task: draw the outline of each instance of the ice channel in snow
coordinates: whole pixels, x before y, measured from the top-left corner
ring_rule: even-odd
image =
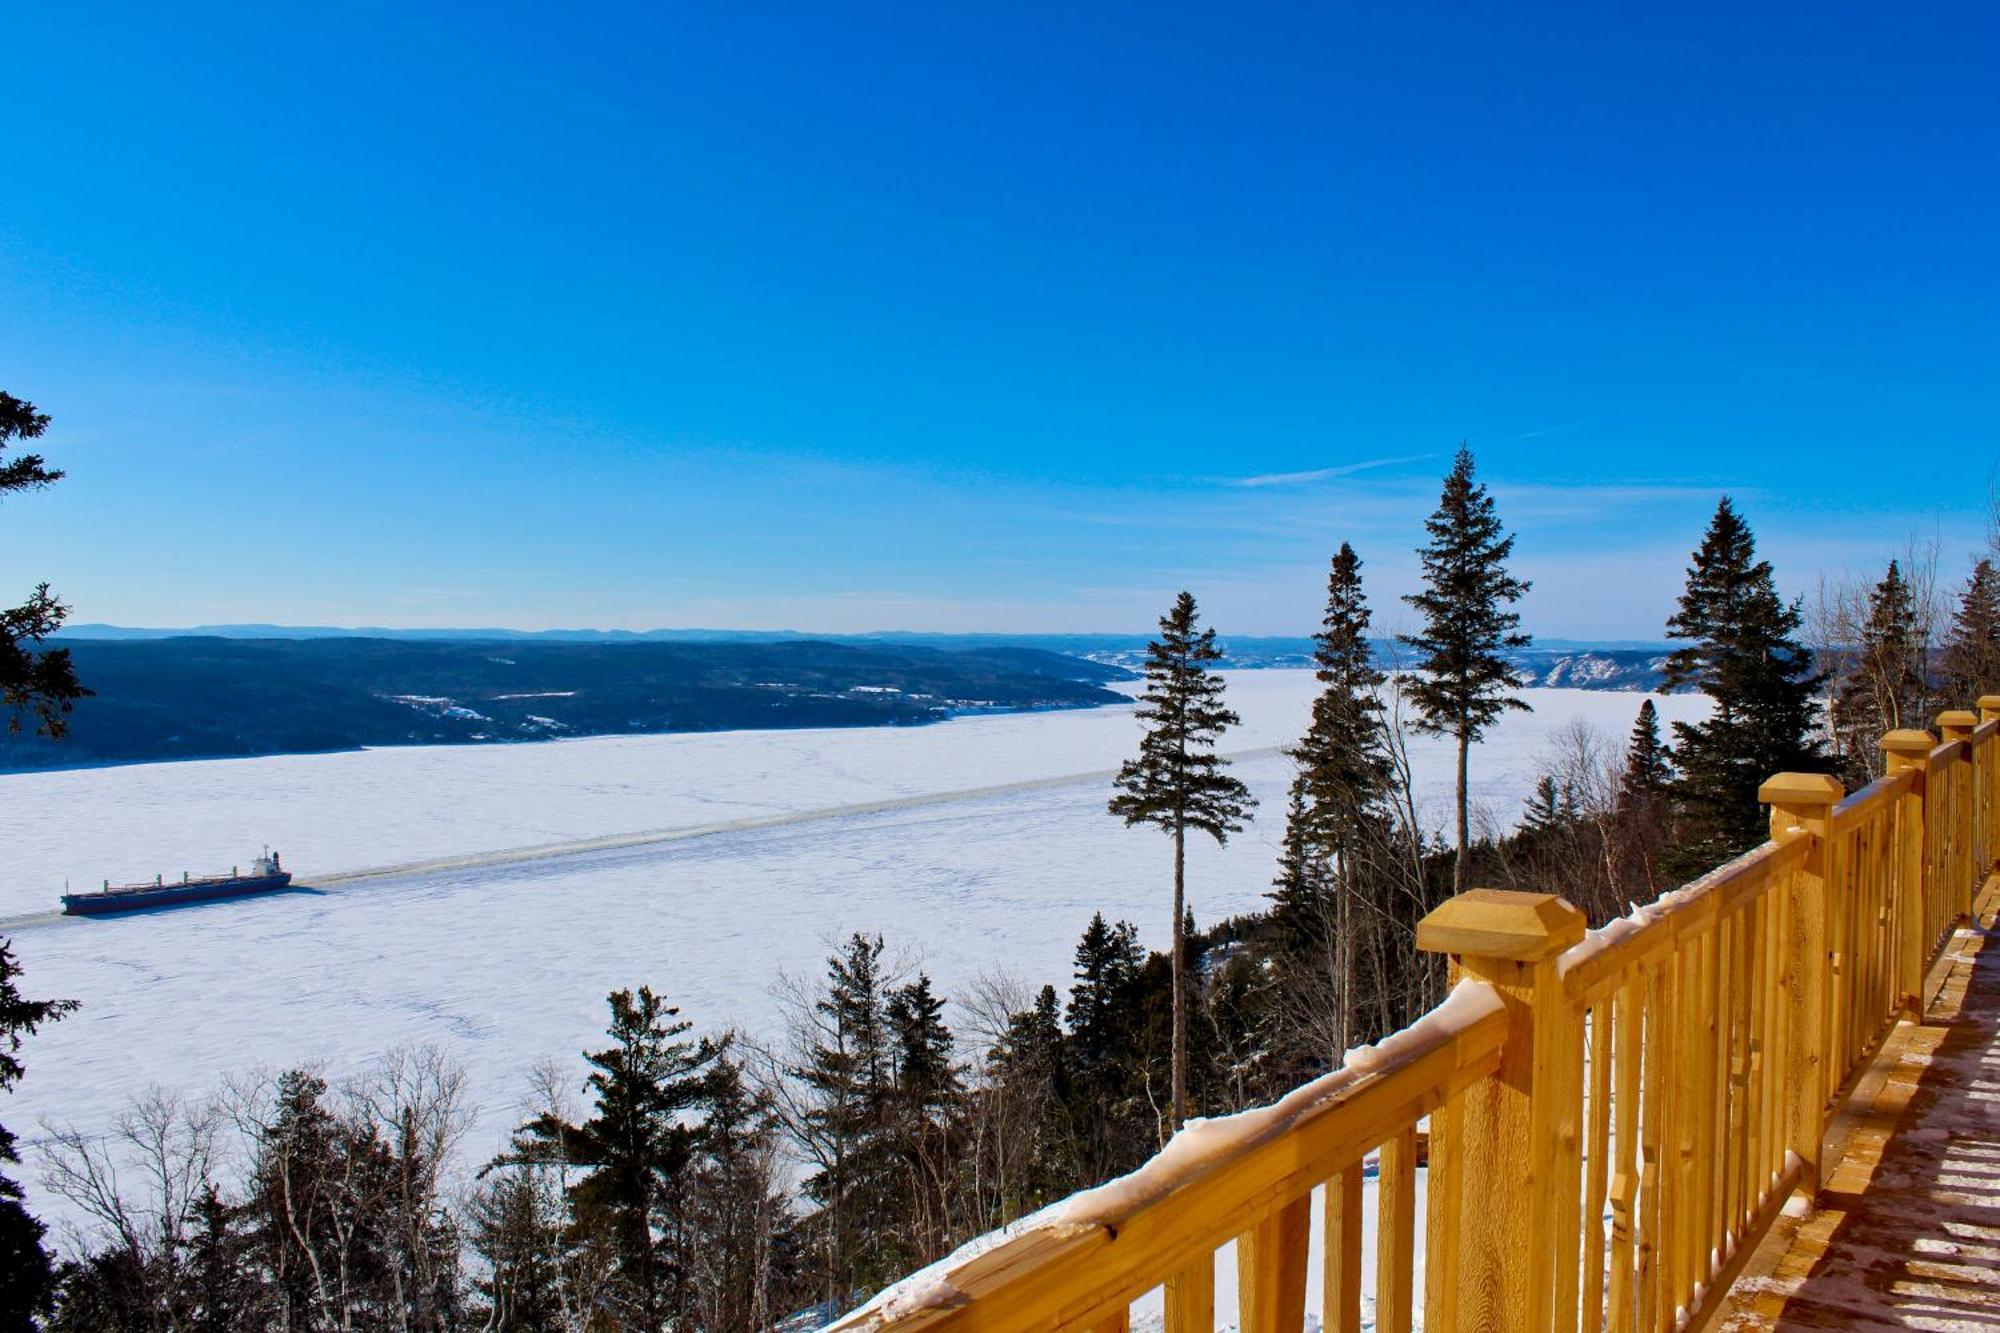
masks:
[[[438,1043],[465,1065],[480,1116],[465,1149],[480,1161],[501,1143],[537,1061],[571,1060],[601,1035],[607,991],[646,982],[669,997],[702,1029],[772,1029],[776,975],[818,973],[830,942],[853,930],[879,931],[928,969],[947,995],[992,968],[1066,985],[1073,944],[1094,910],[1135,921],[1149,946],[1164,943],[1168,844],[1154,831],[1126,829],[1103,813],[1110,771],[1135,748],[1136,724],[1128,708],[964,718],[928,727],[613,737],[502,746],[433,747],[0,775],[0,932],[12,935],[28,995],[76,997],[84,1008],[27,1045],[28,1078],[0,1104],[0,1119],[24,1136],[30,1187],[40,1120],[96,1131],[148,1085],[203,1092],[231,1071],[315,1061],[337,1078],[399,1044]],[[1306,671],[1231,672],[1228,695],[1245,720],[1225,745],[1262,804],[1259,821],[1224,847],[1190,846],[1191,904],[1203,921],[1258,907],[1268,885],[1281,831],[1287,745],[1304,725],[1313,684]],[[309,888],[259,899],[92,921],[45,917],[62,888],[246,863],[268,841]],[[1515,820],[1554,730],[1580,716],[1622,742],[1641,699],[1636,693],[1526,690],[1536,712],[1508,716],[1474,755],[1474,797],[1505,824]],[[1452,758],[1444,742],[1418,741],[1413,759],[1431,822],[1445,824]],[[1702,699],[1659,697],[1663,720],[1698,716]]]

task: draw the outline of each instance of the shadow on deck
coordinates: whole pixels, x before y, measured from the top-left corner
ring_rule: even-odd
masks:
[[[1974,925],[1960,930],[1933,974],[1934,989],[1923,1023],[1901,1025],[1879,1056],[1874,1089],[1860,1088],[1846,1126],[1835,1126],[1829,1159],[1837,1162],[1812,1216],[1776,1226],[1736,1286],[1717,1328],[1747,1333],[1753,1329],[2000,1329],[2000,929],[1996,929],[2000,881],[1989,881]]]

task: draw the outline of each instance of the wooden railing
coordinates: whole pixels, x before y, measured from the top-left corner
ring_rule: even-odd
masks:
[[[1163,1287],[1166,1333],[1208,1333],[1216,1327],[1217,1252],[1234,1242],[1237,1325],[1248,1333],[1299,1333],[1316,1239],[1325,1329],[1362,1328],[1364,1266],[1372,1261],[1375,1328],[1581,1333],[1699,1329],[1717,1309],[1751,1250],[1794,1195],[1815,1197],[1827,1124],[1900,1016],[1921,1012],[1925,977],[2000,852],[2000,696],[1983,697],[1980,711],[1941,714],[1939,732],[1895,731],[1882,740],[1887,775],[1850,796],[1825,775],[1780,774],[1763,785],[1772,839],[1702,879],[1593,932],[1574,907],[1551,895],[1474,889],[1443,904],[1419,925],[1418,947],[1453,957],[1451,995],[1423,1019],[1271,1106],[1190,1125],[1136,1173],[1069,1198],[966,1246],[837,1322],[837,1330],[1125,1330],[1133,1302]],[[1373,1256],[1363,1254],[1364,1162],[1377,1165]],[[1427,1201],[1418,1219],[1418,1129],[1428,1120]]]

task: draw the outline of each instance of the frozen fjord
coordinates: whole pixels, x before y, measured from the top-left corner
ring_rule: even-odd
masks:
[[[437,1043],[466,1065],[480,1116],[465,1149],[475,1163],[501,1144],[535,1063],[551,1057],[581,1069],[576,1053],[601,1037],[606,991],[647,983],[704,1029],[775,1030],[777,975],[817,973],[830,941],[851,930],[880,931],[929,970],[947,994],[996,965],[1035,983],[1066,983],[1073,944],[1093,910],[1135,921],[1149,945],[1164,942],[1167,843],[1154,830],[1126,829],[1103,813],[1109,783],[1101,776],[1133,750],[1137,729],[1128,709],[970,717],[928,727],[613,737],[533,745],[417,748],[0,776],[10,832],[0,856],[0,915],[43,911],[63,884],[212,868],[274,844],[306,884],[377,867],[624,834],[760,821],[735,832],[358,879],[325,890],[110,919],[34,923],[13,931],[29,995],[77,997],[85,1007],[26,1048],[29,1075],[0,1114],[33,1148],[41,1118],[97,1130],[150,1084],[199,1094],[227,1072],[316,1061],[337,1078],[398,1044]],[[1258,907],[1280,839],[1287,762],[1276,751],[1302,729],[1314,684],[1306,671],[1231,672],[1230,698],[1245,720],[1225,745],[1261,802],[1261,820],[1222,848],[1191,844],[1190,895],[1202,921]],[[1517,816],[1553,730],[1581,716],[1621,743],[1641,699],[1638,694],[1531,689],[1535,712],[1507,717],[1475,754],[1474,797],[1507,824]],[[1445,741],[1418,740],[1412,752],[1431,823],[1446,823],[1452,757]],[[1699,715],[1703,699],[1658,698],[1665,720]],[[888,800],[906,803],[861,814],[837,812]],[[1002,793],[928,799],[1015,783]]]

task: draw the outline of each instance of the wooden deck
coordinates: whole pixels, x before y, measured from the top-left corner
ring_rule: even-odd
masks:
[[[1924,1022],[1897,1027],[1831,1138],[1837,1163],[1810,1217],[1781,1221],[1754,1257],[1715,1326],[1736,1333],[1765,1329],[2000,1329],[2000,927],[2000,878],[1982,892],[1973,926],[1961,930],[1931,974]]]

